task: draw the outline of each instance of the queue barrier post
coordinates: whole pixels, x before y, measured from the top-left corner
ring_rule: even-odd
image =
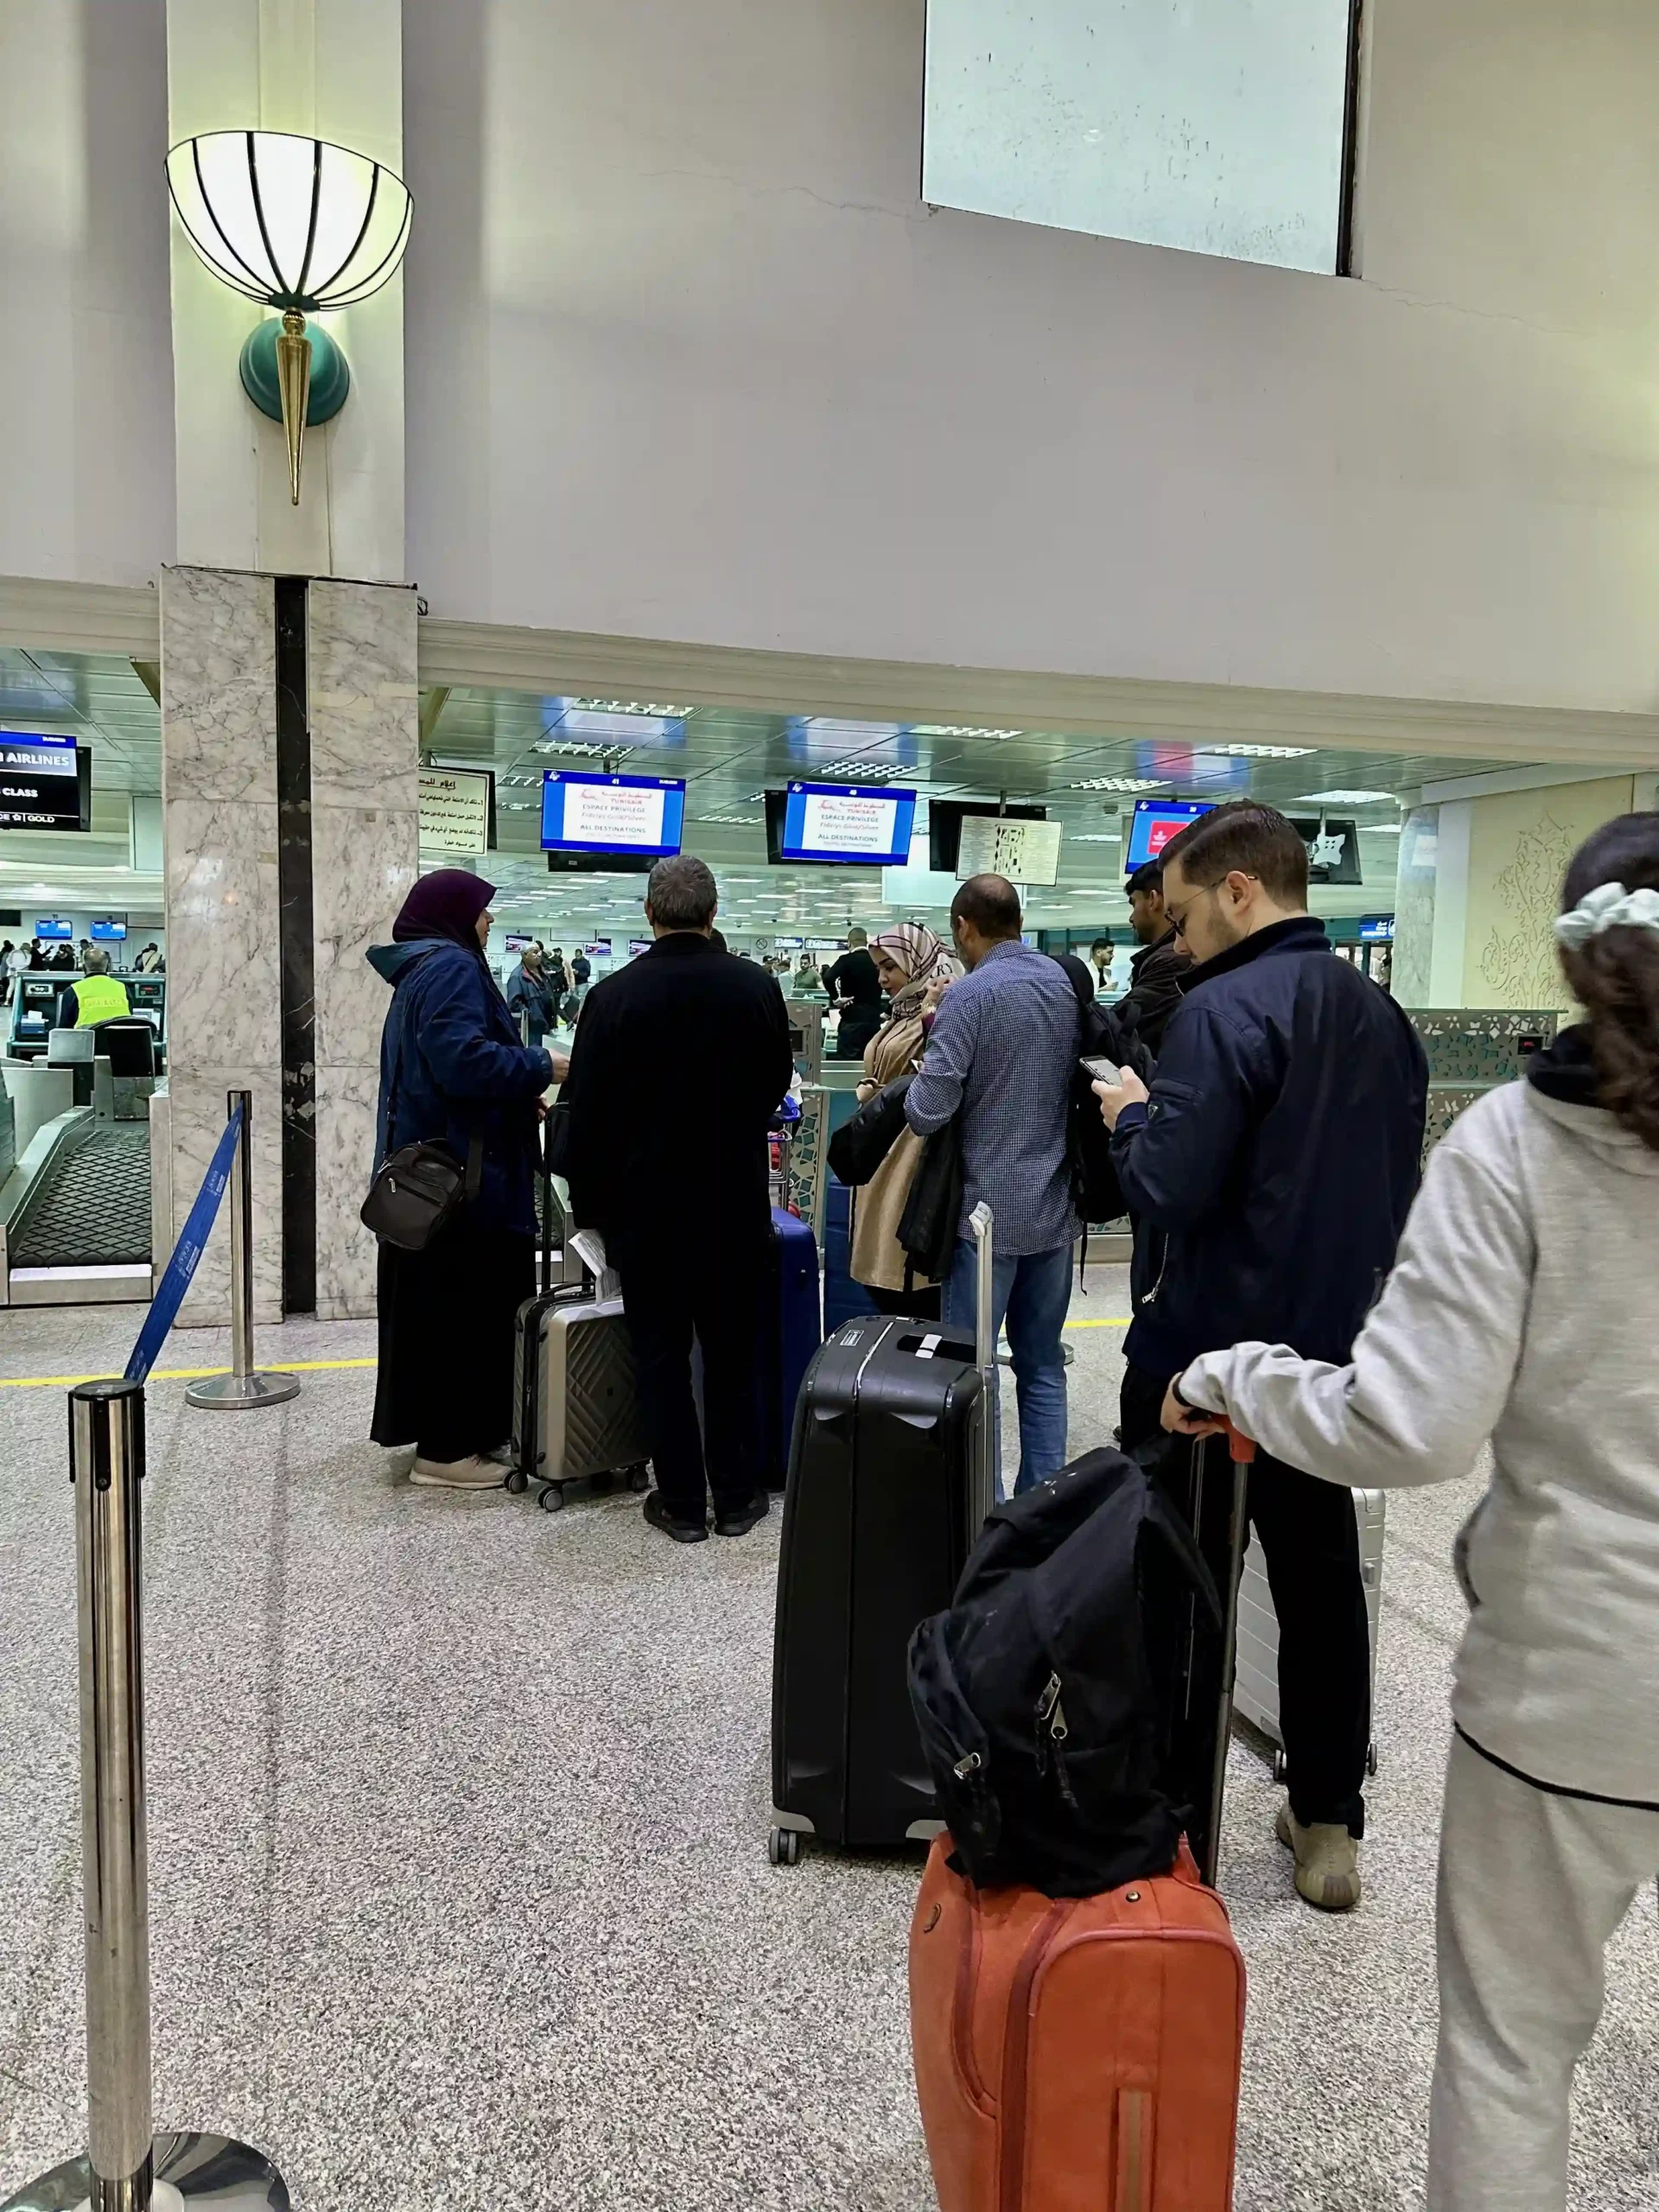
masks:
[[[168,2212],[196,2202],[221,2212],[289,2212],[289,2198],[281,2175],[259,2152],[216,2133],[154,2132],[151,2101],[147,1827],[144,1775],[142,1491],[144,1472],[144,1389],[136,1380],[85,1382],[69,1393],[70,1454],[76,1523],[88,2136],[86,2154],[66,2161],[7,2198],[0,2212]]]
[[[278,1404],[297,1396],[301,1388],[297,1376],[255,1369],[253,1362],[251,1131],[253,1096],[247,1090],[227,1092],[227,1122],[241,1117],[229,1179],[230,1200],[232,1373],[204,1378],[190,1384],[184,1395],[190,1405],[208,1409],[235,1410]]]

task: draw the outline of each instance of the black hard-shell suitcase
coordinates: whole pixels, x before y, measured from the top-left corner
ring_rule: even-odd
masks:
[[[918,1622],[946,1606],[993,1498],[989,1331],[990,1214],[976,1209],[982,1290],[978,1343],[962,1342],[931,1322],[876,1314],[845,1321],[825,1343],[809,1368],[798,1402],[785,1507],[778,1588],[772,1706],[773,1821],[769,1847],[773,1863],[794,1863],[802,1832],[842,1846],[893,1849],[938,1830],[939,1817],[907,1690],[906,1648]]]

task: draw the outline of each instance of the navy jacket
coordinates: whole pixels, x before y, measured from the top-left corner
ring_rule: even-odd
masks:
[[[1305,1357],[1343,1363],[1389,1269],[1420,1178],[1427,1089],[1427,1058],[1414,1031],[1394,1001],[1330,949],[1321,922],[1306,916],[1272,925],[1186,973],[1182,1003],[1169,1022],[1148,1103],[1123,1109],[1112,1147],[1127,1204],[1141,1223],[1127,1359],[1160,1375],[1174,1375],[1200,1353],[1249,1339],[1287,1344]]]
[[[482,958],[447,940],[432,939],[372,947],[366,957],[394,990],[383,1032],[376,1163],[411,1141],[442,1141],[463,1162],[474,1135],[483,1139],[482,1177],[478,1198],[465,1210],[469,1225],[483,1230],[535,1235],[534,1189],[537,1117],[534,1102],[553,1080],[548,1052],[520,1044],[516,1026]],[[396,1070],[395,1116],[387,1126]]]

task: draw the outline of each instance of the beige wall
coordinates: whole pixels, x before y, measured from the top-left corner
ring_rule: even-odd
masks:
[[[1573,851],[1596,827],[1637,804],[1634,779],[1617,777],[1479,798],[1471,800],[1461,1004],[1475,1007],[1571,1009],[1554,950],[1551,925],[1557,913],[1562,877]]]

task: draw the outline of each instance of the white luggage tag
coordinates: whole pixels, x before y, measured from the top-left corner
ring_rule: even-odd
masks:
[[[609,1266],[602,1238],[595,1230],[583,1229],[574,1231],[570,1240],[572,1246],[594,1280],[596,1298],[602,1302],[617,1299],[621,1294],[620,1274]]]

